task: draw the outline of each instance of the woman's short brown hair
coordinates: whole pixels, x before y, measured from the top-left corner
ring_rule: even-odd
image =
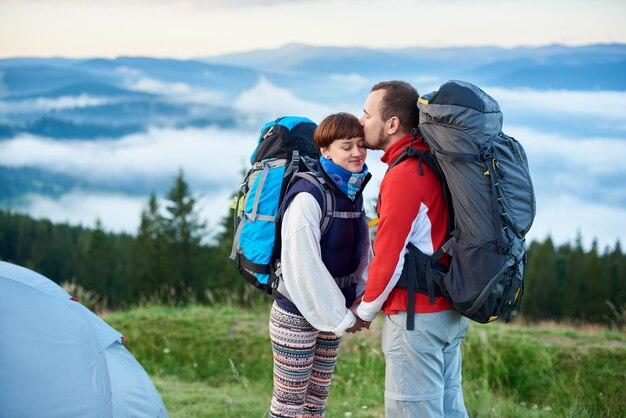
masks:
[[[319,148],[326,148],[334,141],[338,139],[348,139],[357,137],[362,138],[364,137],[364,131],[357,117],[349,113],[343,112],[332,114],[323,119],[314,132],[314,139],[315,145]]]

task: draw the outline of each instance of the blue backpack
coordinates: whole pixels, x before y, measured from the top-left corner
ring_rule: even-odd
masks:
[[[322,235],[331,224],[335,201],[330,188],[321,175],[314,167],[319,157],[319,152],[313,141],[313,135],[317,125],[308,118],[287,116],[267,123],[262,127],[257,146],[250,159],[251,166],[247,172],[235,198],[234,227],[234,235],[231,259],[235,260],[240,274],[251,284],[267,293],[276,295],[280,276],[278,260],[280,256],[280,233],[283,198],[291,182],[298,178],[304,179],[319,187],[322,197],[323,218],[320,227]]]

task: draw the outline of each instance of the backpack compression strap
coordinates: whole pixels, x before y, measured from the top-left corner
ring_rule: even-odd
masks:
[[[484,175],[490,178],[491,190],[492,208],[501,208],[502,206],[498,200],[499,193],[498,190],[499,183],[498,174],[498,162],[494,154],[493,147],[489,146],[481,149],[480,153],[475,154],[471,153],[461,153],[449,152],[441,150],[433,150],[433,154],[438,159],[455,163],[463,163],[476,162],[485,165]],[[507,228],[503,223],[503,217],[509,215],[505,212],[501,213],[494,212],[494,223],[497,231],[503,231]],[[502,233],[501,238],[497,240],[497,253],[504,254],[509,251],[509,245],[506,244],[506,240]],[[499,134],[495,134],[487,140],[486,143],[491,143],[492,139]],[[451,204],[447,206],[451,209]]]
[[[277,222],[280,215],[279,211],[276,216],[257,214],[258,206],[261,194],[268,174],[270,169],[286,165],[286,161],[282,159],[277,160],[261,161],[253,164],[252,168],[248,172],[240,188],[235,209],[234,217],[235,221],[235,233],[230,258],[234,260],[239,257],[242,264],[246,264],[246,268],[252,271],[262,274],[270,274],[269,266],[262,264],[253,263],[245,258],[238,252],[239,240],[242,230],[248,220],[253,222],[257,219],[270,222]],[[248,180],[251,173],[256,169],[261,169],[262,166],[262,171],[258,184],[258,189],[254,199],[251,213],[246,213],[243,210],[239,218],[237,213],[239,209],[240,202],[247,192]],[[283,174],[283,178],[289,178],[298,169],[300,160],[299,152],[295,149],[292,153],[292,157]]]
[[[275,220],[275,216],[272,216],[257,214],[258,206],[269,170],[274,168],[279,167],[286,165],[286,160],[274,160],[272,161],[263,161],[255,164],[254,168],[257,164],[262,165],[263,169],[258,184],[258,189],[253,202],[251,214],[246,214],[246,216],[249,220],[253,222],[258,219],[261,220],[272,222]],[[285,175],[289,168],[293,163],[293,159],[289,167],[285,171]]]

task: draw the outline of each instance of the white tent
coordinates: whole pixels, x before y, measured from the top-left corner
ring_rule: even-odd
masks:
[[[14,418],[25,417],[168,417],[167,411],[156,389],[144,369],[124,346],[122,335],[74,299],[58,285],[38,273],[6,262],[0,262],[0,416]]]

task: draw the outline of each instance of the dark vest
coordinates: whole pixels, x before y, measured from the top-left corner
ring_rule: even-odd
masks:
[[[322,261],[332,276],[337,277],[348,276],[356,271],[363,255],[362,252],[361,243],[365,234],[369,233],[364,216],[354,219],[333,218],[328,230],[322,235],[320,243]],[[340,190],[326,174],[322,171],[325,179],[330,186],[331,191],[335,198],[335,211],[344,212],[363,211],[363,202],[362,191],[369,180],[369,176],[365,181],[353,202]],[[319,189],[306,180],[298,180],[290,188],[285,195],[284,200],[286,202],[285,209],[296,194],[304,192],[311,194],[322,208],[323,198]],[[356,289],[354,285],[341,289],[346,299],[346,307],[350,307],[356,298]],[[300,314],[295,305],[285,298],[276,298],[277,304],[282,308],[293,313]]]

